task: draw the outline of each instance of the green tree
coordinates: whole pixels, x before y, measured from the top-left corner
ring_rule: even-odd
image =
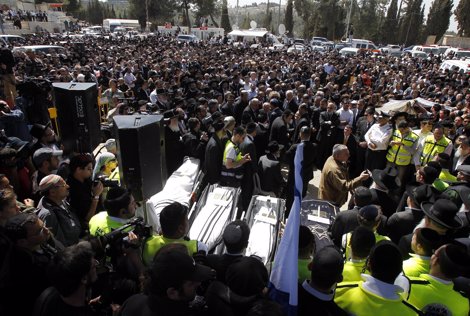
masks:
[[[453,1],[451,0],[435,0],[432,4],[429,12],[426,24],[425,33],[426,36],[432,35],[436,35],[436,42],[440,40],[447,30],[449,26],[450,22],[450,18],[452,13]]]
[[[177,8],[177,3],[173,0],[148,0],[148,9],[149,21],[153,22],[157,25],[162,25],[166,22],[173,20],[173,13]],[[123,16],[131,18],[138,19],[141,26],[145,27],[146,23],[146,0],[129,0],[129,12],[124,11]]]
[[[228,7],[227,0],[223,0],[222,6],[221,19],[221,26],[225,31],[225,33],[229,33],[232,29],[230,22],[228,11]]]
[[[293,0],[288,0],[286,9],[285,14],[285,23],[286,29],[288,32],[288,34],[286,34],[290,37],[293,37],[294,22],[293,17]]]
[[[408,46],[417,42],[420,38],[420,33],[423,22],[424,17],[422,7],[422,0],[410,0],[406,6],[404,14],[400,20],[400,26],[399,37],[401,42]]]
[[[273,16],[272,12],[273,11],[269,10],[266,15],[263,24],[266,29],[270,29],[273,27],[271,27]]]
[[[215,18],[220,16],[220,13],[221,9],[216,0],[195,0],[196,10],[196,18],[206,17],[209,16],[213,25],[216,27],[219,27],[219,25],[216,21]]]
[[[454,13],[456,16],[456,20],[458,25],[457,30],[458,28],[458,35],[460,36],[464,36],[469,37],[470,35],[470,0],[460,0],[460,1]]]
[[[71,15],[75,15],[80,10],[81,6],[80,2],[77,0],[69,0],[67,5],[65,9],[66,9],[67,12],[73,14]]]
[[[384,21],[381,26],[381,38],[383,42],[389,44],[397,42],[396,36],[398,29],[398,0],[392,0],[388,9],[387,14]]]
[[[240,27],[242,29],[250,29],[250,25],[251,19],[250,20],[250,15],[249,13],[245,15],[242,23]]]

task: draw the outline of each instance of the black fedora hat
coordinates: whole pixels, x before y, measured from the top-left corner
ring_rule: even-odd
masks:
[[[414,186],[407,186],[406,191],[411,200],[413,201],[415,205],[419,206],[421,203],[426,202],[434,202],[436,197],[437,192],[436,191],[431,185],[426,184],[422,184],[422,185],[416,187]]]
[[[459,210],[457,206],[452,201],[445,199],[440,199],[433,203],[431,202],[424,202],[421,204],[421,208],[427,217],[428,216],[432,220],[441,225],[449,229],[456,229],[462,227],[463,223],[461,219],[457,215]]]
[[[391,190],[395,189],[399,187],[401,183],[399,179],[398,177],[397,179],[398,173],[398,172],[396,168],[392,167],[386,167],[386,168],[382,170],[378,169],[373,170],[372,173],[372,177],[373,181],[381,187]]]

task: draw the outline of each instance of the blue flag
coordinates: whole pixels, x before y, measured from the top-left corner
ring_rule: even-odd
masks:
[[[274,259],[274,265],[270,276],[269,293],[271,299],[282,305],[286,315],[292,316],[297,315],[298,295],[298,244],[300,221],[300,214],[302,198],[303,182],[301,177],[304,148],[304,143],[300,142],[297,147],[294,160],[295,166],[295,177],[294,200],[281,241]]]

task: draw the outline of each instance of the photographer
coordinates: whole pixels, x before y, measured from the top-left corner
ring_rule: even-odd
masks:
[[[93,157],[89,154],[79,154],[71,159],[70,164],[70,174],[67,183],[70,187],[69,202],[72,209],[77,215],[84,231],[88,226],[88,222],[96,213],[98,207],[100,196],[103,191],[104,185],[100,182],[93,184],[91,179],[93,168]]]

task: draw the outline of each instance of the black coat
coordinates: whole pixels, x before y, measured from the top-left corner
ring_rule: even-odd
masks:
[[[181,135],[179,131],[172,131],[167,125],[165,128],[165,151],[167,172],[167,176],[170,177],[174,171],[175,171],[180,167],[183,162],[184,156],[184,148],[183,143],[181,139]]]
[[[406,235],[412,233],[417,224],[422,220],[424,216],[424,212],[420,209],[407,209],[403,211],[395,213],[390,216],[387,221],[386,228],[387,235],[394,243],[398,244],[401,237]]]
[[[204,172],[208,183],[213,184],[217,183],[220,179],[221,171],[223,160],[223,154],[225,147],[226,140],[224,137],[221,141],[215,133],[214,134],[207,144],[205,152],[205,157]]]
[[[331,301],[327,301],[321,300],[308,292],[303,288],[302,284],[299,284],[298,289],[298,316],[322,315],[323,316],[344,316],[349,315],[336,304],[333,299]]]
[[[198,133],[192,132],[188,132],[183,136],[184,154],[185,156],[197,158],[203,163],[204,162],[205,154],[205,149],[207,144],[208,143],[200,139],[200,134]]]
[[[281,165],[278,159],[271,154],[268,154],[261,157],[258,163],[258,173],[260,180],[260,184],[262,191],[273,192],[277,195],[280,193],[281,189],[285,184],[284,180],[281,173]]]
[[[256,148],[257,156],[257,160],[261,156],[265,154],[269,140],[269,129],[258,123],[256,136],[254,138],[254,143]]]
[[[370,190],[372,194],[372,203],[381,207],[382,212],[387,218],[391,216],[396,210],[398,205],[398,201],[394,195],[389,192],[389,193],[374,189],[370,189]]]
[[[282,116],[275,119],[271,127],[269,141],[276,141],[280,144],[286,147],[289,146],[289,140],[288,127],[284,121]]]
[[[300,131],[302,127],[306,126],[310,126],[310,121],[308,113],[305,113],[298,122],[295,128],[294,134],[292,140],[293,143],[296,143],[300,141]]]

